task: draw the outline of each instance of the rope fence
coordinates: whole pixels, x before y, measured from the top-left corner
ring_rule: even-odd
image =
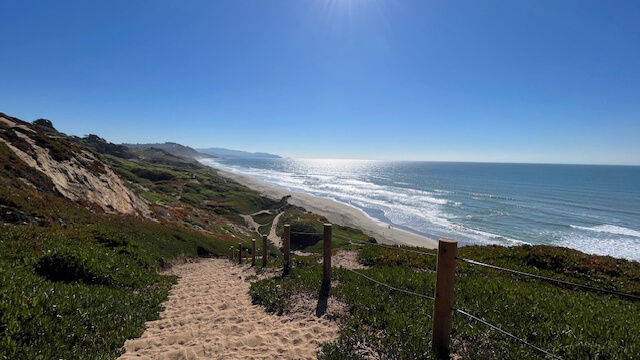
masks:
[[[581,288],[592,291],[605,293],[618,296],[636,300],[640,300],[640,296],[591,286],[544,276],[506,268],[470,259],[458,257],[457,259],[473,265],[484,267],[519,275],[529,277],[554,283],[569,286]],[[340,235],[333,235],[358,244],[376,246],[398,251],[400,251],[436,257],[438,254],[397,247],[390,245],[367,242]]]
[[[284,274],[288,273],[290,265],[289,259],[291,235],[323,236],[324,243],[323,250],[323,287],[330,288],[331,280],[331,272],[332,240],[333,236],[346,240],[353,244],[372,246],[437,258],[435,291],[433,296],[401,288],[385,283],[359,271],[342,267],[347,271],[392,291],[429,300],[434,301],[432,345],[437,354],[449,354],[449,348],[452,319],[454,313],[475,321],[532,349],[549,358],[558,359],[562,358],[485,320],[466,311],[453,307],[453,285],[455,274],[455,261],[459,260],[471,265],[482,267],[545,281],[556,284],[609,294],[635,300],[640,300],[640,296],[591,286],[511,269],[457,256],[457,241],[441,239],[436,253],[403,248],[391,245],[368,242],[337,234],[332,234],[332,224],[325,224],[323,232],[307,232],[291,231],[290,225],[285,224],[283,237]],[[268,254],[267,241],[267,235],[262,235],[262,266],[266,267]],[[242,263],[242,254],[234,255],[233,246],[230,250],[230,258]],[[252,265],[255,265],[256,241],[252,240]]]
[[[473,260],[464,258],[459,259],[463,261],[473,265],[485,267],[506,272],[538,279],[559,284],[576,287],[582,288],[588,290],[610,294],[636,300],[640,300],[640,296],[635,295],[591,286],[568,281],[556,279],[540,275],[533,274],[516,270],[501,267],[494,265],[488,264]]]
[[[487,326],[492,329],[501,333],[545,355],[554,359],[562,360],[562,358],[558,356],[553,354],[548,351],[526,341],[486,321],[467,312],[463,310],[454,308],[453,310],[457,313],[466,316]]]
[[[519,337],[501,328],[463,310],[448,306],[445,311],[449,312],[454,311],[459,314],[466,316],[471,319],[479,322],[498,332],[507,336],[553,359],[562,359],[562,358]],[[384,287],[390,290],[430,300],[436,301],[435,297],[400,288],[384,283],[352,269],[344,268],[346,270],[364,278],[374,283]],[[391,248],[395,250],[409,250],[406,252],[414,252],[431,256],[438,256],[435,254],[392,247]],[[368,245],[382,245],[384,244],[379,244],[363,242],[353,239],[349,239]],[[445,341],[448,343],[444,352],[448,353],[448,346],[449,338],[447,335]],[[433,332],[435,337],[436,329],[435,320]],[[449,320],[448,332],[450,332],[450,318]],[[436,296],[438,296],[437,283],[436,285]],[[389,246],[381,246],[385,248]],[[437,278],[435,282],[439,282]],[[342,236],[338,237],[347,238]],[[458,259],[456,256],[454,259]],[[435,316],[436,311],[434,311]]]
[[[300,235],[322,235],[325,233],[321,232],[303,232],[291,231],[291,234]]]
[[[398,288],[374,279],[366,275],[351,269],[345,268],[343,268],[343,269],[358,275],[373,282],[377,284],[385,287],[391,290],[407,294],[416,296],[430,300],[434,300],[436,299],[432,296],[426,295],[403,289]]]
[[[468,317],[485,325],[494,330],[499,332],[543,354],[554,359],[558,359],[562,360],[562,358],[547,351],[507,331],[480,318],[460,309],[452,308],[455,312]],[[436,300],[433,296],[426,295],[403,289],[392,286],[374,279],[366,275],[351,269],[343,268],[343,269],[362,277],[379,285],[394,291],[430,300]]]
[[[406,249],[399,247],[390,245],[382,244],[367,242],[344,236],[338,235],[334,235],[336,236],[352,242],[364,245],[369,245],[381,247],[393,250],[406,252],[435,257],[437,257],[437,254],[431,253],[415,250],[410,249]]]

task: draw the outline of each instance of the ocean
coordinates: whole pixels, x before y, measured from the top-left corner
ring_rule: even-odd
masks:
[[[375,219],[395,227],[434,238],[447,237],[456,239],[463,244],[496,244],[500,245],[543,244],[573,248],[588,253],[612,256],[640,261],[640,166],[520,164],[433,162],[302,159],[207,159],[209,165],[231,172],[247,175],[278,187],[330,198],[359,208]]]

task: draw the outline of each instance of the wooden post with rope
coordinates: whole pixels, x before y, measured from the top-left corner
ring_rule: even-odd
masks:
[[[251,249],[252,257],[251,266],[255,266],[256,262],[256,239],[252,239],[252,251]]]
[[[291,225],[288,224],[284,225],[283,242],[283,268],[284,274],[288,274],[290,269],[290,226]]]
[[[323,263],[323,287],[330,288],[331,278],[331,265],[332,233],[332,224],[324,224]]]
[[[450,341],[453,307],[455,273],[456,267],[457,245],[457,241],[449,239],[440,239],[439,241],[436,274],[436,285],[434,299],[433,323],[432,336],[432,346],[438,358],[443,359],[449,359],[450,349]]]
[[[268,242],[267,235],[263,235],[262,242],[262,252],[263,250],[262,259],[262,267],[266,267],[267,265],[268,259],[267,261],[268,253]]]

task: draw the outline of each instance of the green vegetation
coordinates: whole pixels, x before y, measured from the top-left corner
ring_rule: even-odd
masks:
[[[322,253],[324,244],[323,238],[324,224],[329,223],[327,219],[321,216],[307,212],[302,208],[290,206],[285,212],[281,218],[277,227],[277,234],[281,235],[283,231],[283,224],[291,224],[291,248],[294,250],[300,250],[308,252]],[[362,242],[376,242],[373,238],[361,232],[361,230],[335,224],[332,224],[332,246],[335,248],[340,248],[350,244],[350,239]]]
[[[87,358],[106,359],[116,358],[125,339],[140,336],[144,322],[155,318],[172,282],[172,277],[158,275],[158,270],[181,256],[196,256],[200,253],[225,255],[229,242],[213,239],[192,231],[127,217],[96,217],[89,223],[79,223],[65,227],[1,226],[0,234],[0,358],[13,359],[83,359]]]
[[[106,155],[109,164],[120,175],[131,182],[133,187],[148,193],[155,193],[162,196],[160,201],[169,202],[182,202],[192,206],[208,208],[221,215],[225,215],[231,220],[240,222],[239,214],[249,214],[265,209],[277,207],[280,203],[267,198],[244,186],[224,179],[213,170],[188,159],[182,159],[184,166],[168,165],[163,162],[153,163],[144,162],[138,159],[127,159]],[[167,153],[167,157],[173,157]],[[147,190],[142,190],[144,186]]]
[[[455,307],[465,310],[563,358],[572,359],[632,359],[640,357],[640,302],[605,294],[584,291],[458,262],[455,295]],[[335,269],[332,294],[347,304],[348,312],[342,320],[339,340],[323,347],[322,359],[359,359],[364,355],[393,359],[432,359],[434,355],[430,348],[433,301],[392,291],[344,269]],[[541,246],[508,247],[461,247],[460,256],[510,268],[639,295],[640,263],[588,255],[569,249]],[[372,267],[360,272],[389,285],[427,295],[433,295],[435,280],[435,257],[364,245],[359,255],[361,262]],[[536,359],[541,357],[538,352],[457,313],[454,317],[452,336],[452,352],[469,359]],[[251,292],[254,302],[265,305],[267,310],[279,313],[288,312],[293,293],[302,292],[317,295],[320,288],[321,266],[311,261],[298,261],[289,276],[264,280],[253,285]]]
[[[242,228],[239,215],[282,206],[282,203],[265,198],[247,188],[222,178],[214,171],[192,160],[175,157],[157,149],[132,150],[106,142],[98,137],[74,138],[39,126],[31,136],[57,160],[66,161],[73,157],[89,170],[99,175],[109,166],[125,179],[132,190],[147,200],[155,219],[108,214],[88,201],[73,202],[61,196],[47,176],[24,163],[4,143],[0,142],[0,359],[113,359],[119,356],[124,340],[141,336],[145,322],[156,318],[175,278],[161,274],[160,270],[186,257],[209,256],[226,256],[230,246],[240,243],[249,248],[252,234]],[[10,129],[3,127],[0,132],[1,137],[28,152],[31,146]],[[100,161],[83,161],[82,151],[95,154]]]
[[[273,213],[261,213],[253,216],[254,221],[260,225],[258,229],[260,233],[264,234],[268,234],[270,232],[272,224],[274,219],[277,214]]]
[[[252,296],[254,303],[265,306],[266,310],[273,313],[282,314],[288,311],[291,305],[291,295],[300,292],[317,293],[320,286],[322,273],[317,262],[318,256],[303,257],[295,256],[292,259],[292,265],[293,271],[289,276],[281,278],[268,278],[251,285],[250,295]],[[280,267],[282,262],[271,262],[276,266]]]

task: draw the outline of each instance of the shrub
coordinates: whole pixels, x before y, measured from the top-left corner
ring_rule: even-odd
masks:
[[[122,247],[126,247],[129,243],[127,239],[122,236],[118,236],[114,234],[106,232],[98,232],[95,236],[95,240],[104,245],[110,248]]]
[[[61,251],[43,256],[36,264],[34,269],[36,273],[52,281],[73,282],[83,282],[87,284],[99,284],[108,285],[112,283],[112,277],[108,274],[101,274],[90,264],[88,260],[77,254],[65,251]]]
[[[285,283],[276,279],[269,279],[252,284],[250,292],[254,304],[258,304],[264,306],[267,312],[276,313],[280,315],[285,312],[288,307],[291,295],[291,289],[287,286],[283,286]]]
[[[319,232],[314,226],[308,223],[304,222],[293,222],[291,225],[291,250],[301,250],[310,246],[314,245],[323,239],[323,235],[315,234]]]
[[[159,181],[172,180],[175,178],[173,174],[169,172],[158,169],[146,168],[135,168],[131,169],[132,173],[141,178],[146,179],[153,181]]]
[[[214,253],[214,252],[203,246],[199,245],[197,247],[197,255],[200,257],[209,257],[215,254]]]

